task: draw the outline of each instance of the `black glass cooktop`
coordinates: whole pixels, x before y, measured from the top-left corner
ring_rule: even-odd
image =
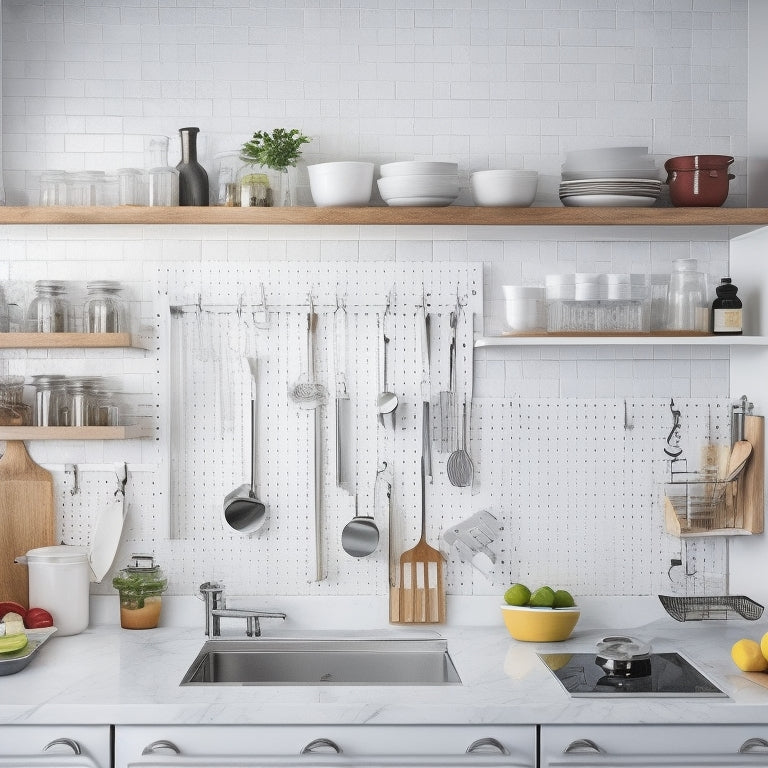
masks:
[[[607,674],[597,662],[595,653],[559,654],[538,654],[572,697],[609,697],[619,696],[642,697],[727,697],[727,695],[702,674],[689,662],[678,653],[650,653],[650,674],[628,677]]]

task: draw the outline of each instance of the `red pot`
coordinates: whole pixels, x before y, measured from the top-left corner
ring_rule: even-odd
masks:
[[[729,180],[736,177],[728,172],[728,168],[734,161],[734,157],[721,155],[694,155],[669,158],[665,165],[668,175],[667,181],[669,185],[671,202],[675,206],[681,207],[688,206],[719,207],[724,203],[728,195]]]

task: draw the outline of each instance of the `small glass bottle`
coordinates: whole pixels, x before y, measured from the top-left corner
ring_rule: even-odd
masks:
[[[147,154],[149,170],[149,188],[148,201],[150,206],[179,206],[179,173],[177,169],[168,165],[168,151],[169,139],[164,136],[150,137],[147,141]]]
[[[126,331],[125,304],[121,295],[122,285],[115,281],[95,281],[87,283],[87,294],[83,309],[83,330],[87,333],[118,333]]]
[[[181,140],[182,159],[177,166],[179,173],[179,206],[209,206],[209,185],[207,173],[197,159],[197,135],[200,129],[196,127],[188,127],[179,129]]]
[[[721,278],[721,283],[716,289],[717,298],[712,303],[712,332],[717,335],[740,335],[743,331],[743,318],[742,303],[737,295],[738,287],[732,283],[731,278]]]
[[[36,281],[35,286],[36,295],[30,304],[27,313],[25,330],[32,332],[51,333],[68,331],[69,325],[70,304],[65,295],[66,285],[63,281],[49,280],[47,281]]]

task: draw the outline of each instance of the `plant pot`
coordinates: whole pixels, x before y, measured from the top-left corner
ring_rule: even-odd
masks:
[[[729,180],[736,177],[728,172],[728,168],[734,161],[734,157],[719,155],[695,155],[670,158],[665,164],[668,175],[667,182],[669,186],[671,203],[677,207],[695,206],[708,207],[720,207],[727,199],[729,188]]]

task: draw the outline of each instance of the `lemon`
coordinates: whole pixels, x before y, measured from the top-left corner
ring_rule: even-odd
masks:
[[[760,648],[763,656],[768,660],[768,633],[763,635],[763,636],[760,642]]]
[[[750,672],[762,672],[768,670],[768,661],[762,653],[760,644],[753,640],[744,638],[738,641],[732,646],[731,655],[734,662],[740,670]]]
[[[531,596],[530,590],[524,585],[516,582],[507,589],[504,595],[504,600],[508,605],[517,606],[522,606],[527,605]]]
[[[552,607],[555,599],[555,593],[550,586],[544,586],[537,589],[531,594],[529,602],[530,605],[536,607]]]
[[[567,590],[557,590],[554,594],[553,608],[569,608],[575,606],[575,601],[572,595]]]

